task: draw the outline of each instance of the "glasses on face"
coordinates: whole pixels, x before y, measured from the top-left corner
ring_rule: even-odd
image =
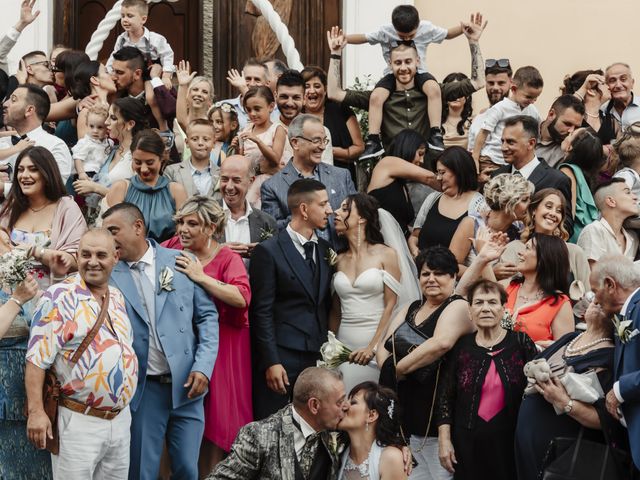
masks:
[[[44,68],[51,69],[51,63],[47,60],[42,60],[44,61],[34,62],[29,64],[28,66],[38,65],[42,65],[46,67]]]
[[[165,145],[165,150],[169,150],[174,146],[175,136],[172,131],[157,131],[158,134],[162,139]]]
[[[487,59],[485,62],[485,68],[492,68],[498,66],[496,67],[505,68],[511,68],[509,59],[505,58],[501,58],[503,59]]]
[[[319,147],[321,146],[326,147],[330,143],[329,139],[325,137],[323,138],[319,138],[309,139],[303,136],[299,136],[295,138],[299,138],[309,142],[313,144],[314,146]]]

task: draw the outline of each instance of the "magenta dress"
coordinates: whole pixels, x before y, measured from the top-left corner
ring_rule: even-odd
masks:
[[[217,299],[213,299],[219,314],[219,349],[209,387],[209,392],[204,400],[205,420],[204,438],[228,452],[240,428],[252,421],[251,362],[248,310],[251,294],[248,277],[242,258],[227,247],[222,247],[212,261],[204,267],[204,272],[212,278],[237,287],[248,305],[243,308],[232,307]],[[166,247],[183,250],[178,237],[174,237],[161,244]]]

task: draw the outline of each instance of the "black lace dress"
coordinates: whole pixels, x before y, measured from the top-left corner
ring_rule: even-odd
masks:
[[[437,406],[434,420],[438,426],[445,424],[451,425],[451,435],[457,461],[454,478],[458,480],[477,479],[480,471],[483,477],[493,480],[511,480],[516,479],[513,441],[518,412],[526,382],[523,366],[536,355],[536,347],[526,333],[507,331],[505,338],[489,350],[478,345],[474,333],[466,335],[458,341],[443,363],[442,376],[437,395]]]

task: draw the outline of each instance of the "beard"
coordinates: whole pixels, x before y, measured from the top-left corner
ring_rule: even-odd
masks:
[[[549,124],[547,128],[550,136],[552,139],[554,143],[561,143],[569,134],[568,132],[564,135],[557,131],[556,127],[555,127],[558,119],[554,117],[554,120]]]

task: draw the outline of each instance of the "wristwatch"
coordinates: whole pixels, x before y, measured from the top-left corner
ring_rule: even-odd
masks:
[[[573,407],[573,399],[570,399],[568,403],[563,407],[563,412],[566,414],[568,414],[572,411]]]

